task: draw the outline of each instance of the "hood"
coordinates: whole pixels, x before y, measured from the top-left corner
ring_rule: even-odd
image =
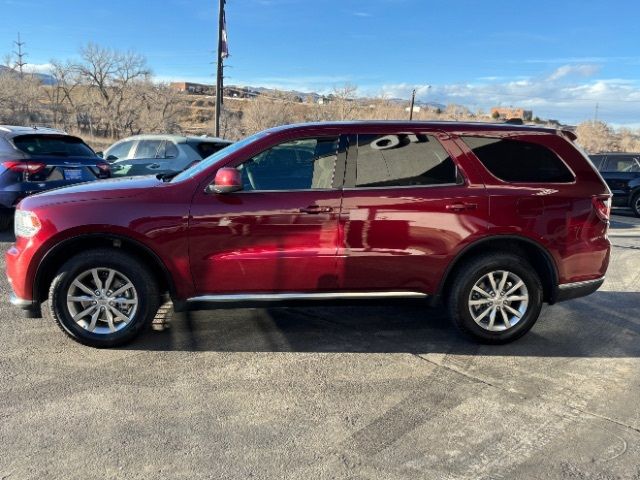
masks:
[[[162,184],[163,182],[154,176],[139,176],[137,177],[127,177],[115,179],[100,180],[73,185],[49,190],[23,199],[20,204],[21,208],[26,209],[36,208],[40,206],[55,204],[85,201],[93,201],[132,197],[141,193],[145,190]]]

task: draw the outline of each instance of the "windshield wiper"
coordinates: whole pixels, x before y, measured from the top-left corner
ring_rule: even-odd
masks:
[[[165,182],[167,182],[182,172],[183,171],[166,171],[168,172],[158,174],[157,173],[156,178]]]

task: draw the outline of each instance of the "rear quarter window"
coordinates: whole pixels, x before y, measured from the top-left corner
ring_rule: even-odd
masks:
[[[494,176],[503,181],[517,183],[569,183],[574,181],[574,176],[565,164],[553,151],[539,144],[520,140],[482,137],[463,136],[462,140],[473,152],[480,161]]]
[[[210,142],[201,142],[197,144],[196,143],[195,148],[199,154],[203,159],[206,158],[227,146],[227,144],[223,144]]]

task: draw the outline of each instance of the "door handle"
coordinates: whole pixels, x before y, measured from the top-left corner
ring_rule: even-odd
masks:
[[[453,203],[455,204],[450,204],[445,207],[446,209],[450,211],[457,212],[468,210],[474,210],[477,208],[477,204],[473,203]]]
[[[305,208],[300,208],[299,211],[301,213],[316,214],[325,213],[329,213],[333,211],[332,207],[321,206],[317,205],[311,205]]]

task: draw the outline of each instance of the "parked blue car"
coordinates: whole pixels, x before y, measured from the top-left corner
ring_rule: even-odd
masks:
[[[0,125],[0,230],[6,230],[11,224],[14,210],[17,203],[26,196],[54,188],[110,177],[110,166],[95,153],[83,140],[59,130],[49,128],[10,126]]]
[[[603,153],[590,156],[591,160],[600,172],[613,194],[613,207],[626,207],[631,208],[635,215],[640,217],[640,153]]]

